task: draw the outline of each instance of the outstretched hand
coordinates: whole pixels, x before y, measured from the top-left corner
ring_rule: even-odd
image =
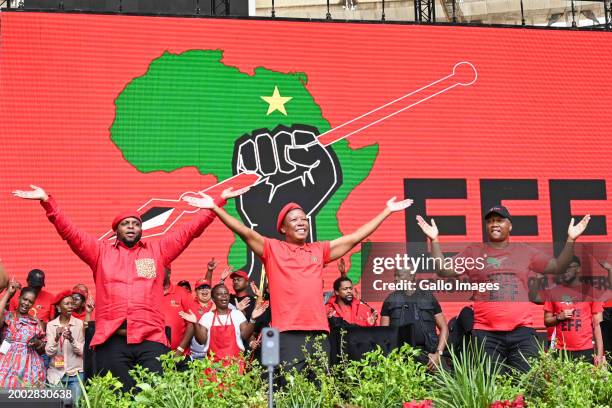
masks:
[[[183,311],[179,311],[178,313],[180,317],[187,321],[191,323],[197,323],[198,320],[196,316],[192,311],[193,310],[189,309],[189,313],[187,313]]]
[[[249,191],[251,186],[247,186],[233,191],[233,187],[224,190],[221,194],[221,198],[225,200],[227,200],[241,195]]]
[[[396,201],[396,197],[395,196],[388,200],[386,204],[387,208],[388,209],[392,212],[395,212],[403,210],[409,207],[413,204],[413,200],[411,199],[407,199],[400,201]]]
[[[267,302],[262,302],[255,307],[250,318],[254,320],[261,316],[267,309],[269,307],[269,303]]]
[[[433,218],[431,220],[431,225],[426,222],[419,214],[416,218],[417,222],[419,226],[427,237],[432,240],[436,239],[439,235],[439,231],[435,222]]]
[[[581,236],[587,227],[590,220],[590,214],[586,214],[578,223],[574,225],[574,218],[571,218],[570,224],[568,228],[568,237],[573,240],[574,240]]]
[[[202,194],[202,197],[194,197],[188,196],[183,198],[184,201],[193,206],[196,207],[204,209],[211,209],[215,206],[214,201],[211,197],[205,194]]]
[[[34,200],[47,201],[48,196],[44,189],[40,187],[34,185],[30,185],[31,191],[20,190],[16,190],[12,192],[13,195],[20,198]]]

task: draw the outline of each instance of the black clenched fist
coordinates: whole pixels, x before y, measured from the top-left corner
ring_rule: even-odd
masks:
[[[235,142],[233,161],[234,174],[246,172],[254,172],[261,176],[261,180],[249,191],[236,200],[239,213],[246,225],[254,229],[264,236],[282,238],[276,230],[277,216],[282,207],[290,202],[297,202],[310,218],[311,239],[316,241],[315,216],[342,183],[342,173],[337,156],[331,148],[322,146],[317,140],[318,130],[314,127],[303,125],[294,125],[290,127],[280,126],[273,130],[261,129],[240,138]]]

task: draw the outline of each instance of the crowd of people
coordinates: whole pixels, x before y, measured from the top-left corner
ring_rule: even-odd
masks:
[[[13,388],[62,384],[79,396],[79,381],[83,381],[83,362],[86,328],[95,320],[95,330],[90,345],[98,374],[109,372],[119,378],[126,391],[135,385],[128,372],[137,364],[156,372],[162,371],[159,356],[169,351],[195,359],[208,356],[225,365],[235,363],[244,371],[246,353],[258,358],[262,327],[271,326],[280,330],[280,357],[286,369],[305,369],[307,354],[313,351],[313,338],[325,339],[331,329],[382,326],[398,327],[411,325],[415,328],[414,345],[422,349],[423,362],[434,370],[440,363],[448,345],[449,328],[439,303],[431,293],[416,289],[395,291],[383,302],[380,316],[376,309],[357,296],[342,257],[376,230],[387,217],[410,206],[413,200],[389,200],[381,212],[355,231],[331,241],[309,242],[309,218],[298,203],[288,203],[278,215],[276,228],[283,240],[263,236],[227,213],[222,205],[248,190],[225,190],[217,200],[207,196],[185,198],[188,203],[203,210],[193,220],[157,241],[142,242],[142,220],[136,211],[121,212],[111,223],[117,237],[114,242],[100,241],[80,230],[64,215],[54,198],[38,187],[13,193],[16,197],[40,201],[49,220],[77,256],[91,267],[95,283],[95,304],[87,286],[79,284],[54,296],[45,290],[45,273],[37,268],[29,272],[25,288],[11,278],[0,298],[0,325],[3,341],[0,350],[0,387]],[[512,218],[506,207],[496,206],[485,214],[488,242],[483,246],[473,245],[457,256],[477,256],[485,247],[489,255],[512,260],[495,272],[518,277],[527,270],[561,277],[559,287],[579,287],[580,261],[574,254],[573,245],[587,227],[589,215],[578,223],[570,222],[565,249],[554,259],[525,246],[518,252],[509,246]],[[473,324],[465,328],[483,347],[487,354],[506,366],[524,371],[530,367],[527,359],[538,353],[533,318],[526,303],[475,301],[472,308]],[[185,281],[172,284],[172,262],[216,218],[240,237],[262,262],[269,284],[259,288],[244,271],[225,268],[218,281],[212,281],[218,262],[213,258],[207,263],[205,276],[192,283]],[[599,324],[603,318],[602,302],[562,302],[549,298],[540,300],[544,305],[543,323],[549,327],[552,347],[568,350],[577,357],[592,358],[595,364],[605,364],[602,335]],[[429,223],[419,216],[417,222],[431,242],[431,256],[445,260],[438,238],[439,233],[434,220]],[[333,294],[323,294],[323,266],[339,259],[339,278],[333,284]],[[396,281],[416,280],[415,270],[399,269],[394,272]],[[442,269],[435,271],[442,276],[456,276],[469,272]],[[601,266],[606,268],[612,282],[612,266],[602,261]],[[329,351],[329,343],[323,339],[322,348]]]

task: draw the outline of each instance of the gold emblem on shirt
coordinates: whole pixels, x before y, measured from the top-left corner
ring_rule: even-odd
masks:
[[[156,277],[156,267],[155,260],[151,258],[144,258],[135,260],[137,274],[139,277],[143,277],[148,279],[152,279]]]

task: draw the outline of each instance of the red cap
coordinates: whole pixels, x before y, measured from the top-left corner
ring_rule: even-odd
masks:
[[[249,276],[245,271],[239,270],[230,274],[230,278],[232,279],[235,277],[241,277],[247,280],[249,279]]]
[[[78,284],[74,286],[72,290],[72,294],[77,294],[82,295],[86,300],[89,294],[87,286],[83,284]]]
[[[131,210],[133,211],[124,211],[120,213],[113,219],[112,223],[112,227],[113,231],[116,231],[119,223],[124,219],[132,217],[137,219],[142,223],[141,217],[139,213],[136,211]]]
[[[56,305],[61,302],[64,298],[69,297],[71,297],[73,292],[72,290],[65,290],[59,293],[58,293],[53,302],[52,305]]]
[[[280,210],[280,211],[278,215],[277,224],[277,231],[282,234],[281,229],[284,219],[289,212],[295,209],[301,209],[303,210],[301,206],[296,203],[292,202],[287,204]]]
[[[195,289],[197,289],[202,286],[206,285],[210,287],[211,287],[211,283],[208,279],[202,278],[200,279],[198,279],[195,283]]]

